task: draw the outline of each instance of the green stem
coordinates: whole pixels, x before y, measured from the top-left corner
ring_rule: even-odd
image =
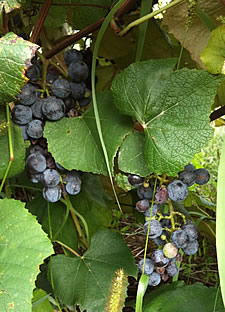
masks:
[[[51,242],[53,240],[52,235],[51,219],[50,212],[50,205],[48,201],[47,201],[48,215],[49,230],[49,234]]]
[[[177,70],[179,70],[180,65],[183,52],[184,47],[184,43],[186,39],[187,35],[188,29],[186,28],[184,37],[182,41],[181,46],[180,52],[177,65]]]
[[[62,232],[63,229],[67,221],[69,215],[70,209],[69,198],[70,197],[66,196],[66,200],[65,202],[66,208],[66,212],[63,222],[53,237],[52,240],[55,241],[57,236],[58,236],[60,232]]]
[[[110,180],[115,198],[119,208],[122,214],[122,211],[116,192],[113,182],[113,180],[111,172],[107,150],[105,145],[101,127],[100,119],[98,110],[96,97],[95,82],[96,62],[100,43],[105,32],[113,16],[116,11],[122,4],[125,0],[120,0],[112,9],[107,16],[104,21],[100,29],[96,40],[94,49],[93,54],[92,64],[91,77],[92,93],[92,97],[94,112],[96,124],[101,144],[107,168],[109,174]]]
[[[6,104],[6,115],[8,131],[8,135],[9,149],[9,162],[7,168],[0,186],[0,193],[1,193],[7,177],[11,167],[12,163],[14,160],[13,144],[12,137],[11,121],[10,118],[9,104]]]
[[[144,257],[143,267],[143,271],[144,273],[145,262],[147,251],[149,236],[150,227],[151,223],[152,209],[154,204],[154,200],[156,188],[157,182],[157,177],[156,175],[154,187],[152,200],[151,204],[150,215],[148,228],[146,240],[145,244]]]
[[[184,1],[185,0],[176,0],[161,8],[160,9],[150,13],[134,21],[124,28],[119,34],[121,36],[123,36],[130,30],[134,27],[139,25],[147,21],[158,14],[163,12],[163,11],[168,9]]]
[[[173,232],[175,229],[174,214],[174,212],[171,200],[168,200],[168,205],[170,210],[170,214],[171,220],[170,218],[171,222],[171,231]]]
[[[70,251],[72,253],[78,257],[81,258],[81,256],[75,251],[67,245],[57,240],[54,241]]]
[[[64,203],[66,206],[67,204],[69,205],[69,209],[72,217],[75,224],[76,229],[80,240],[84,245],[87,249],[88,247],[89,239],[89,235],[88,226],[85,219],[84,219],[82,215],[81,215],[76,211],[72,205],[72,204],[68,197],[68,201],[65,201],[65,200],[61,198],[60,201]],[[87,241],[80,226],[79,222],[77,218],[77,216],[78,216],[83,224],[86,233],[87,239]]]

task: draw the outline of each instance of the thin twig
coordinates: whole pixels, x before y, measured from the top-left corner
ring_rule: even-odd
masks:
[[[30,41],[34,43],[37,43],[40,35],[41,30],[46,18],[51,5],[53,0],[46,0],[43,4],[42,9],[41,7],[40,13],[38,17],[38,19],[34,27],[34,29],[31,36]]]
[[[111,9],[109,8],[111,7],[102,5],[94,4],[90,4],[92,3],[87,4],[77,3],[52,3],[52,6],[56,6],[71,7],[94,7],[104,9]],[[33,1],[32,0],[32,4],[40,4],[41,6],[42,2],[34,1]]]
[[[224,114],[225,116],[225,106],[222,106],[222,107],[218,109],[211,113],[210,117],[210,121],[213,121],[223,116]]]

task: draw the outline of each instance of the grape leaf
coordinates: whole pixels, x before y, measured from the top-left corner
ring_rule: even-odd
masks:
[[[158,289],[151,292],[146,295],[144,299],[143,312],[172,312],[177,311],[190,312],[194,311],[203,312],[220,312],[224,311],[220,293],[217,299],[217,295],[218,289],[213,287],[207,287],[200,283],[196,283],[192,285],[185,286],[183,281],[170,284],[162,285]]]
[[[8,177],[10,177],[14,176],[23,171],[25,164],[25,158],[26,148],[28,144],[24,142],[24,140],[22,136],[22,130],[16,125],[12,123],[11,126],[12,132],[12,136],[14,155],[14,160],[12,164],[9,172]],[[1,145],[0,154],[0,160],[1,158],[0,167],[0,180],[4,175],[6,170],[9,162],[9,151],[8,132],[8,128],[6,124],[5,114],[4,111],[3,106],[1,107],[0,105],[0,147]]]
[[[45,126],[44,135],[47,139],[48,143],[48,148],[57,162],[64,167],[69,170],[75,169],[90,172],[107,175],[108,174],[96,126],[93,107],[91,106],[87,113],[80,117],[72,118],[64,118],[56,122],[47,122]],[[97,99],[102,130],[104,140],[108,153],[111,171],[113,171],[114,159],[118,149],[121,144],[123,139],[132,129],[132,123],[130,119],[124,116],[121,116],[113,104],[110,92],[106,91],[98,94]]]
[[[28,41],[26,41],[22,38],[13,33],[9,33],[0,39],[0,69],[0,106],[15,99],[15,97],[20,91],[20,90],[28,80],[24,74],[25,70],[30,64],[30,59],[33,57],[38,46]]]
[[[214,74],[218,74],[220,73],[225,74],[225,58],[224,54],[225,44],[225,25],[222,25],[211,32],[210,38],[208,42],[208,44],[201,54],[200,58],[210,73]]]
[[[116,270],[123,268],[127,274],[136,277],[137,271],[131,252],[119,235],[111,231],[105,230],[100,230],[92,237],[91,245],[84,255],[80,258],[70,258],[63,255],[58,255],[52,258],[52,267],[53,279],[55,287],[55,295],[64,303],[70,305],[79,304],[81,310],[86,310],[89,312],[104,312],[105,310],[109,295],[111,282],[115,274]]]
[[[168,32],[174,36],[179,42],[183,42],[184,47],[189,51],[193,60],[199,63],[202,68],[203,65],[200,59],[200,55],[202,51],[206,46],[210,36],[210,31],[202,21],[196,13],[192,15],[193,20],[187,33],[186,32],[186,23],[188,15],[188,4],[185,0],[172,8],[168,9],[166,13],[164,14],[161,26],[168,28]],[[220,26],[220,21],[216,19],[220,16],[224,16],[225,12],[225,7],[223,3],[219,0],[212,0],[208,1],[202,0],[198,0],[197,5],[205,14],[207,14],[214,24]]]
[[[44,290],[40,289],[35,289],[33,293],[32,304],[33,302],[33,307],[32,312],[54,312],[53,308],[48,300],[48,296]]]
[[[145,138],[144,157],[150,171],[158,174],[165,173],[169,175],[176,175],[194,156],[208,141],[212,136],[212,129],[209,124],[209,120],[210,108],[213,102],[217,89],[223,78],[222,76],[213,76],[203,70],[194,70],[184,69],[174,72],[169,71],[169,65],[165,71],[166,65],[166,60],[152,60],[146,62],[136,63],[131,65],[115,78],[112,84],[112,91],[114,98],[114,102],[121,113],[133,116],[144,128]]]
[[[0,237],[0,273],[1,277],[0,306],[0,311],[8,311],[13,310],[19,312],[31,312],[31,306],[32,292],[35,285],[35,280],[39,270],[38,265],[42,263],[44,259],[53,252],[52,246],[45,233],[41,230],[41,226],[37,223],[36,218],[29,213],[24,207],[24,203],[10,199],[2,199],[0,202],[0,225],[1,230]]]
[[[1,10],[1,9],[5,8],[5,12],[8,13],[9,13],[15,9],[19,9],[21,6],[25,1],[23,0],[2,0],[0,6],[0,12]]]
[[[147,165],[144,158],[144,152],[143,154],[144,148],[145,138],[144,134],[135,132],[130,135],[126,137],[120,149],[118,158],[118,162],[120,170],[121,170],[128,173],[137,174],[143,177],[147,176],[151,173],[147,166]]]

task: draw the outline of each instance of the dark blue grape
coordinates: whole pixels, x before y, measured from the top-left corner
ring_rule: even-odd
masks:
[[[210,174],[209,173],[206,169],[202,168],[201,168],[199,169],[198,169],[194,171],[195,175],[195,183],[200,184],[198,185],[203,185],[207,183],[208,182],[210,178]]]
[[[26,72],[26,77],[29,78],[30,82],[35,82],[41,78],[41,67],[38,63],[34,63],[36,64],[31,65]]]
[[[56,79],[52,85],[52,89],[53,95],[57,96],[56,97],[64,99],[68,97],[70,94],[71,93],[70,84],[67,80],[63,79]]]
[[[149,234],[149,238],[151,238],[151,239],[159,237],[162,233],[162,229],[161,225],[159,221],[154,219],[151,219]],[[144,225],[144,232],[147,236],[148,227],[149,225],[149,221],[146,221]]]
[[[64,55],[64,60],[67,66],[68,66],[73,62],[83,61],[81,60],[83,59],[81,51],[79,51],[75,49],[70,49],[66,51]]]
[[[55,82],[54,81],[58,79],[58,76],[50,73],[47,73],[46,78],[46,82],[51,85]]]
[[[159,206],[157,204],[153,204],[152,211],[151,215],[152,217],[156,215],[159,209]],[[150,217],[151,205],[145,212],[144,214],[146,217]]]
[[[195,255],[193,254],[197,253],[199,245],[197,240],[192,240],[194,241],[189,241],[186,246],[185,248],[182,248],[183,252],[188,255]]]
[[[27,173],[29,178],[32,183],[39,183],[41,181],[41,177],[42,173],[36,173],[30,172],[28,171]]]
[[[46,159],[43,155],[39,154],[31,154],[27,157],[26,162],[26,169],[30,172],[37,173],[41,173],[45,170],[47,165],[46,163]]]
[[[186,184],[188,186],[190,186],[194,184],[195,182],[195,175],[194,171],[187,171],[185,170],[178,173],[179,180]]]
[[[71,62],[68,68],[68,74],[72,81],[76,82],[80,82],[84,81],[88,78],[89,72],[88,66],[82,61],[75,61]]]
[[[136,203],[136,208],[138,211],[144,213],[142,212],[146,212],[146,211],[150,206],[149,200],[145,199],[141,200]]]
[[[163,250],[157,249],[158,250],[154,250],[151,256],[151,258],[154,264],[158,267],[166,267],[169,262],[169,259],[164,255]]]
[[[150,260],[152,259],[146,258],[145,261],[144,274],[149,275],[154,271],[154,265],[152,261]],[[143,271],[143,267],[144,259],[141,259],[138,264],[138,270],[142,273]]]
[[[84,98],[86,97],[79,99],[78,103],[79,101],[79,106],[81,107],[85,107],[89,105],[92,99],[92,98],[90,95],[88,98]]]
[[[168,185],[167,189],[168,193],[168,197],[172,200],[176,202],[179,202],[185,200],[188,195],[188,190],[187,185],[183,183],[183,182],[179,180],[175,180]]]
[[[185,166],[184,165],[184,170],[187,171],[194,171],[195,169],[194,165],[190,163],[188,164]]]
[[[184,224],[181,228],[183,230],[184,230],[188,237],[189,241],[197,240],[198,236],[198,232],[197,229],[193,223],[186,223],[188,224]]]
[[[21,125],[25,125],[31,121],[32,119],[32,111],[30,107],[22,105],[17,105],[13,108],[12,113],[12,119],[16,124]]]
[[[132,174],[128,174],[128,182],[133,186],[138,186],[143,184],[144,180],[144,178],[139,176],[140,175]]]
[[[28,140],[29,138],[27,134],[27,130],[26,132],[27,128],[27,126],[25,125],[21,125],[19,126],[22,130],[22,135],[24,140]]]
[[[151,187],[150,186],[148,187],[144,187],[143,185],[139,185],[137,189],[137,195],[138,195],[140,199],[152,199],[153,193],[153,191]]]
[[[44,199],[45,199],[50,202],[57,202],[61,197],[61,190],[60,186],[56,186],[54,187],[44,187],[43,190],[43,195]]]
[[[179,271],[177,266],[176,265],[176,264],[171,262],[167,267],[166,270],[168,275],[172,277],[177,275]]]
[[[156,245],[163,246],[166,244],[168,239],[169,239],[169,235],[167,231],[163,230],[161,235],[158,237],[153,239],[153,240]]]
[[[46,99],[38,98],[35,102],[31,107],[32,113],[34,118],[41,119],[45,118],[44,117],[43,113],[42,112],[42,106],[45,100]]]
[[[75,107],[75,100],[74,98],[70,96],[71,97],[69,97],[64,100],[65,110],[67,112],[73,108]]]
[[[155,272],[153,272],[149,277],[149,281],[148,283],[149,285],[154,287],[159,285],[161,281],[161,275],[159,273]]]
[[[83,97],[85,93],[85,84],[83,83],[79,83],[71,82],[70,85],[72,95],[75,100],[79,100],[79,99],[83,98]]]
[[[27,83],[21,90],[21,92],[18,96],[17,94],[17,98],[19,98],[21,104],[26,105],[32,105],[36,100],[38,96],[38,93],[36,87],[35,87],[31,84]]]
[[[33,119],[35,120],[30,121],[27,126],[27,133],[30,137],[34,139],[38,139],[42,137],[43,135],[44,124],[42,123],[43,122],[37,119]]]
[[[33,146],[30,151],[30,154],[40,154],[46,157],[47,155],[46,151],[39,145],[37,144]]]
[[[183,230],[177,230],[173,232],[171,238],[173,244],[178,248],[185,248],[187,246],[188,242],[188,237],[185,231]]]
[[[54,187],[59,184],[60,180],[60,176],[58,172],[54,169],[47,169],[42,173],[41,180],[42,184],[47,187]]]
[[[79,193],[81,189],[81,181],[82,183],[79,173],[75,170],[71,170],[73,171],[69,171],[65,177],[63,179],[64,182],[66,182],[66,184],[65,188],[68,194],[73,195],[75,195]]]
[[[61,119],[64,115],[65,111],[65,107],[64,102],[60,99],[55,98],[57,97],[50,97],[46,99],[42,106],[42,111],[45,117],[50,120],[55,121]]]

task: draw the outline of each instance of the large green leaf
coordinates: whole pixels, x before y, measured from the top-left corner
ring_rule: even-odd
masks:
[[[154,60],[132,64],[125,70],[115,78],[112,84],[112,91],[114,98],[114,102],[121,113],[133,116],[142,126],[145,132],[145,141],[144,154],[147,165],[150,171],[158,174],[165,173],[169,175],[174,175],[183,168],[208,141],[212,136],[212,129],[209,124],[209,120],[210,108],[213,102],[218,87],[222,79],[222,76],[212,76],[207,71],[183,69],[172,73],[172,67],[175,61],[170,60]]]
[[[0,105],[13,100],[28,79],[24,75],[25,70],[30,64],[30,60],[34,54],[38,46],[28,41],[26,41],[22,38],[13,33],[9,33],[0,39]]]
[[[134,132],[125,139],[120,149],[119,153],[118,162],[120,170],[130,173],[135,174],[139,174],[139,175],[144,177],[150,174],[151,173],[147,166],[147,165],[144,158],[144,151],[145,137],[143,133],[138,132]]]
[[[6,13],[9,13],[15,9],[19,9],[21,6],[25,1],[23,0],[2,0],[0,6],[0,11],[4,8]]]
[[[216,241],[217,255],[219,272],[221,289],[224,304],[225,306],[225,265],[224,267],[225,259],[225,250],[224,246],[225,228],[224,224],[225,216],[225,177],[225,141],[224,141],[221,155],[219,168],[218,172],[217,193],[217,200],[216,223]]]
[[[70,258],[63,255],[58,255],[52,258],[52,267],[53,279],[55,287],[55,294],[63,303],[74,306],[75,304],[79,304],[81,310],[86,310],[89,312],[104,312],[106,308],[106,304],[109,297],[110,287],[116,270],[123,268],[127,274],[136,277],[137,271],[131,252],[119,235],[111,231],[105,230],[100,230],[93,236],[90,248],[87,251],[81,258]]]
[[[64,221],[65,216],[66,212],[66,207],[63,203],[59,202],[53,203],[49,203],[50,215],[48,218],[48,205],[47,201],[43,198],[42,194],[37,194],[33,200],[27,204],[27,207],[32,214],[36,216],[38,220],[42,225],[44,231],[49,234],[50,233],[49,224],[49,220],[51,223],[51,228],[53,237],[57,232]],[[67,220],[62,230],[57,235],[56,239],[67,245],[76,251],[78,250],[78,239],[76,230],[71,216],[69,215]]]
[[[0,310],[4,311],[31,312],[31,306],[32,292],[35,285],[35,280],[39,270],[38,266],[43,262],[44,258],[48,257],[53,251],[52,246],[45,233],[41,230],[41,226],[37,222],[36,218],[29,213],[24,207],[24,203],[11,199],[2,199],[0,202],[0,270],[1,281],[0,302]]]
[[[32,304],[33,302],[33,307],[32,312],[54,312],[53,308],[48,300],[48,296],[46,292],[44,290],[40,289],[35,289],[33,293]]]
[[[209,288],[200,283],[196,283],[192,285],[185,286],[183,282],[179,282],[161,286],[156,290],[153,291],[145,296],[143,312],[172,312],[177,311],[190,312],[194,311],[203,312],[220,312],[224,311],[224,310],[220,294],[217,299],[217,288],[209,287]]]
[[[201,60],[206,67],[210,73],[215,74],[221,74],[219,73],[225,74],[225,57],[224,53],[225,45],[225,25],[222,25],[211,32],[210,37],[208,44],[201,54]]]
[[[47,122],[45,126],[44,137],[46,137],[48,142],[48,148],[57,162],[67,169],[71,170],[74,169],[101,174],[108,175],[96,125],[93,109],[91,106],[89,111],[81,117],[71,118],[64,118],[56,122]],[[122,142],[124,137],[132,130],[132,124],[130,118],[120,115],[118,111],[113,104],[111,96],[109,91],[105,91],[98,95],[97,99],[99,110],[100,119],[104,141],[107,149],[110,162],[110,167],[113,172],[114,159],[118,149]]]
[[[11,124],[13,145],[14,155],[14,160],[10,169],[8,176],[9,177],[15,176],[17,174],[23,171],[25,164],[25,155],[26,151],[27,143],[25,143],[22,135],[22,130],[17,125],[13,124]],[[6,126],[6,122],[4,110],[4,106],[0,107],[0,147],[1,145],[0,154],[0,179],[3,177],[9,162],[10,157],[9,156],[9,150],[8,127]]]

